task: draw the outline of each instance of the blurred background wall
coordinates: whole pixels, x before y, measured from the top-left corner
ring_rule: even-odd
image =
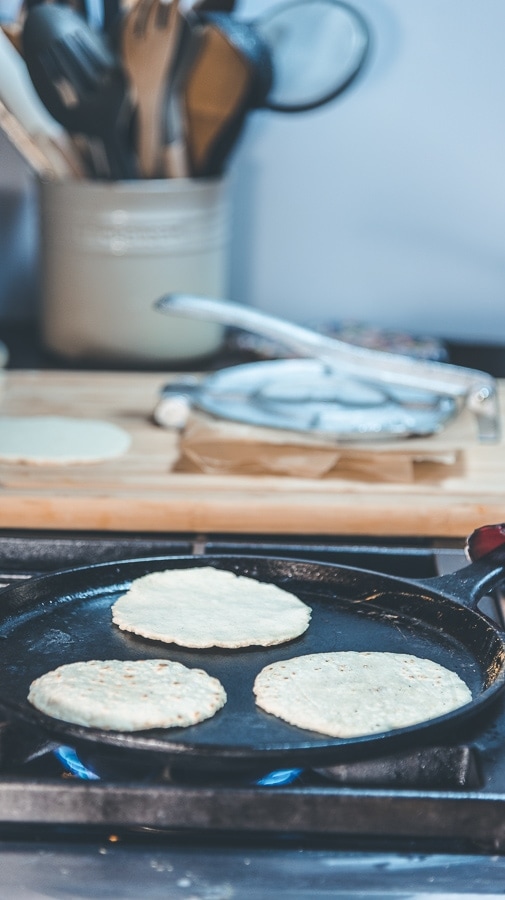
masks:
[[[372,43],[366,67],[351,87],[337,99],[318,109],[298,114],[252,111],[229,166],[233,206],[233,229],[229,297],[302,323],[317,319],[352,320],[451,338],[505,343],[505,3],[495,0],[351,0],[370,26]],[[36,316],[38,279],[36,206],[33,180],[16,155],[0,135],[0,320]],[[238,0],[237,15],[250,19],[281,1]]]

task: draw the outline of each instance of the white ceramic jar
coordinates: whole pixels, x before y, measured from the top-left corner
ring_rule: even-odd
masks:
[[[43,343],[50,350],[67,359],[139,364],[161,365],[197,360],[220,349],[224,326],[163,315],[154,309],[154,302],[165,293],[180,292],[223,298],[227,296],[229,219],[226,183],[221,180],[193,179],[168,179],[119,182],[87,181],[44,181],[40,183],[41,306],[40,323]]]

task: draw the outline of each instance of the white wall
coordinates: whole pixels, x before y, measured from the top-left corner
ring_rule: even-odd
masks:
[[[386,325],[469,339],[505,340],[505,4],[497,0],[357,0],[353,5],[362,12],[372,28],[373,47],[366,71],[346,94],[318,110],[294,116],[263,112],[252,115],[232,167],[236,182],[237,230],[231,287],[232,297],[299,321],[312,317],[354,318]],[[258,0],[244,0],[240,12],[246,17],[269,5]]]
[[[315,318],[356,319],[381,325],[458,338],[505,342],[505,3],[494,0],[350,0],[372,26],[372,49],[366,70],[345,94],[318,110],[294,115],[261,111],[251,114],[230,166],[234,203],[234,230],[229,296],[303,323]],[[0,315],[24,314],[35,307],[33,218],[26,172],[0,140]],[[239,0],[238,13],[246,19],[281,0]],[[13,190],[21,197],[18,211],[12,205]]]

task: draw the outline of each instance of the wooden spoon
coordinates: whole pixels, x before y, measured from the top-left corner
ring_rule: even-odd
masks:
[[[262,104],[271,87],[273,71],[269,48],[250,23],[240,21],[225,13],[214,12],[201,14],[198,19],[201,33],[199,50],[194,55],[194,61],[185,82],[183,94],[187,129],[187,141],[194,175],[215,176],[220,174],[240,134],[248,111]]]
[[[122,26],[121,45],[123,64],[129,80],[137,115],[137,148],[140,172],[144,177],[153,178],[162,176],[162,159],[164,104],[168,76],[177,51],[181,21],[177,0],[168,3],[161,0],[140,0],[127,12]]]

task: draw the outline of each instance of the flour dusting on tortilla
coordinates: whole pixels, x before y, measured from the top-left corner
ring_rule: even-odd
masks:
[[[249,646],[272,646],[292,639],[303,633],[308,627],[311,615],[310,608],[291,593],[276,586],[209,566],[173,569],[150,573],[133,581],[130,590],[112,605],[113,622],[120,628],[148,638],[191,648],[206,648],[210,647],[237,648]]]
[[[189,668],[179,663],[162,659],[148,659],[133,661],[109,660],[94,660],[63,665],[34,680],[30,687],[28,699],[36,708],[48,715],[66,722],[108,730],[133,731],[156,728],[185,727],[199,723],[213,716],[226,702],[226,693],[220,682],[202,670]]]
[[[265,711],[301,728],[341,738],[349,738],[390,731],[412,725],[441,716],[470,702],[472,698],[470,690],[457,674],[431,660],[412,655],[383,652],[342,651],[307,655],[267,665],[256,677],[254,687],[257,705]]]

